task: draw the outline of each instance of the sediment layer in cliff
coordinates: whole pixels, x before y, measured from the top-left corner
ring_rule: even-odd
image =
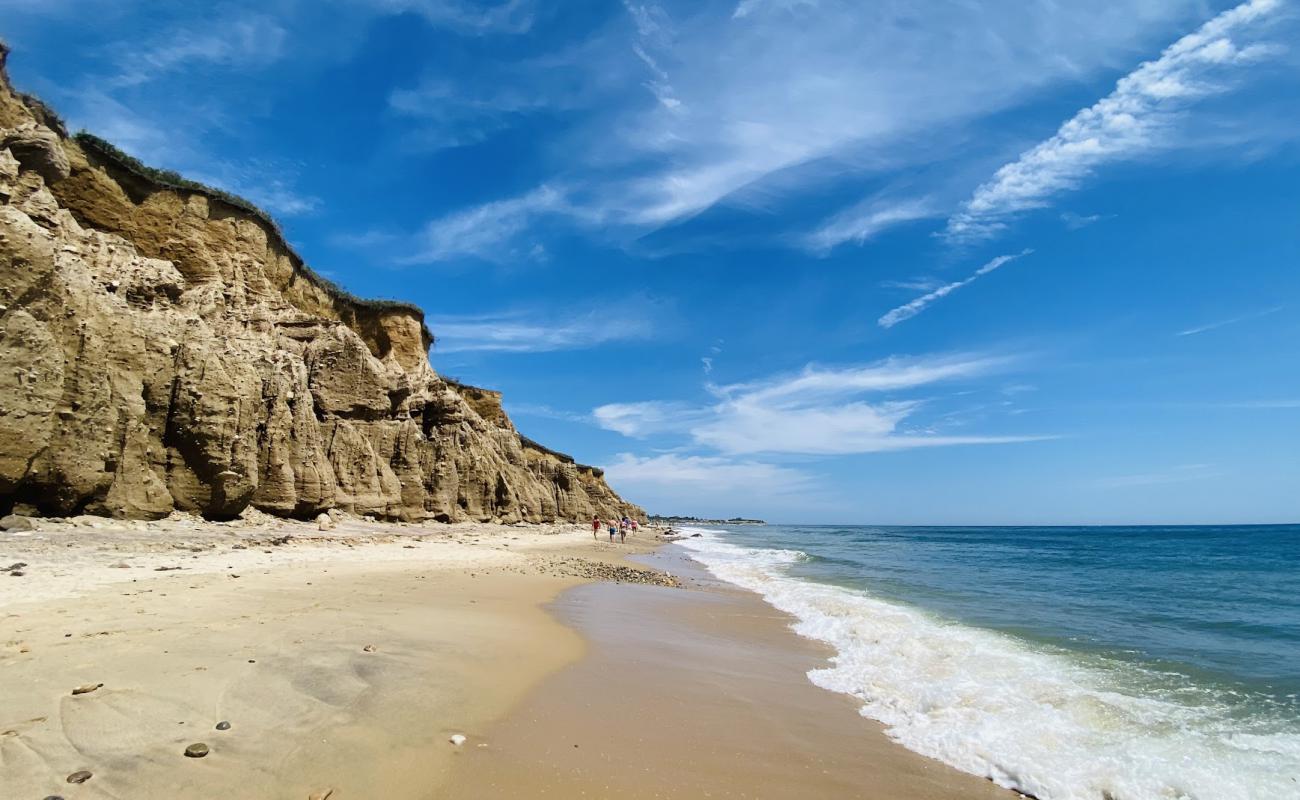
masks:
[[[607,487],[601,472],[520,436],[501,407],[500,394],[441,378],[428,363],[431,335],[418,308],[399,302],[358,300],[310,271],[265,214],[238,199],[149,169],[92,137],[72,137],[42,103],[11,89],[0,48],[0,514],[21,506],[54,516],[84,512],[144,519],[183,510],[215,518],[234,517],[250,506],[281,516],[309,517],[331,508],[388,519],[539,521],[641,513]]]

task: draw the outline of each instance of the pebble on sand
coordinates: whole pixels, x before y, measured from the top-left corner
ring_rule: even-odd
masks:
[[[367,645],[363,647],[363,651],[368,653],[375,652],[376,648],[374,645]]]
[[[231,726],[230,722],[226,721],[221,721],[216,724],[216,730],[222,731],[229,730]]]
[[[187,746],[184,752],[184,756],[192,758],[200,758],[204,757],[209,753],[209,749],[207,745],[203,743],[197,743]]]
[[[93,692],[105,685],[102,683],[97,683],[93,684],[85,684],[77,687],[72,690],[71,694],[75,696],[88,693]]]
[[[453,734],[449,739],[450,743],[457,746],[461,746],[467,741],[467,737],[461,734]]]
[[[68,775],[66,779],[68,783],[77,784],[83,783],[92,777],[92,772],[85,770],[81,770]]]
[[[334,793],[334,788],[328,788],[312,793],[307,800],[328,800]]]

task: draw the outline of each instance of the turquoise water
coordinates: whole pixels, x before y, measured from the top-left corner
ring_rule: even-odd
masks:
[[[833,644],[838,654],[831,667],[811,673],[814,683],[861,698],[865,715],[884,721],[892,736],[911,748],[1043,798],[1300,798],[1300,526],[1090,527],[976,527],[768,526],[705,530],[685,546],[717,575],[759,592],[798,619],[799,633]]]

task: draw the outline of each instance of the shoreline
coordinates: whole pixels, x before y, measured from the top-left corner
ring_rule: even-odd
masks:
[[[256,518],[220,524],[181,518],[146,525],[83,517],[0,538],[0,567],[22,563],[17,577],[0,576],[0,780],[18,796],[144,800],[195,797],[297,798],[602,796],[616,786],[618,796],[797,797],[824,796],[1012,799],[1015,794],[904,749],[858,713],[853,699],[812,686],[806,670],[825,664],[829,650],[792,632],[789,618],[748,590],[716,580],[656,529],[646,528],[617,546],[580,525],[398,524],[343,518],[332,527]],[[210,749],[203,758],[185,758],[184,749],[200,742]],[[93,775],[82,785],[65,780],[82,769]]]
[[[670,541],[654,553],[634,559],[682,578],[682,588],[585,584],[568,589],[546,607],[558,621],[579,632],[588,645],[585,656],[544,678],[515,708],[487,728],[488,747],[456,754],[448,796],[519,798],[573,796],[763,798],[823,797],[1014,800],[1022,795],[913,752],[887,738],[882,725],[861,715],[853,698],[816,687],[807,679],[806,670],[826,664],[831,648],[796,635],[791,618],[748,590],[720,580]]]

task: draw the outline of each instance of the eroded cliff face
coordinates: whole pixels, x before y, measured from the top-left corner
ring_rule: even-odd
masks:
[[[10,89],[0,48],[0,515],[18,504],[52,516],[91,513],[133,518],[157,518],[178,509],[216,518],[231,518],[250,506],[281,516],[309,517],[331,508],[390,519],[537,521],[643,513],[618,498],[599,471],[521,438],[500,406],[500,394],[444,380],[431,369],[426,354],[432,341],[418,309],[400,304],[357,301],[310,274],[268,220],[208,193],[164,186],[107,153],[69,139],[39,105]]]

